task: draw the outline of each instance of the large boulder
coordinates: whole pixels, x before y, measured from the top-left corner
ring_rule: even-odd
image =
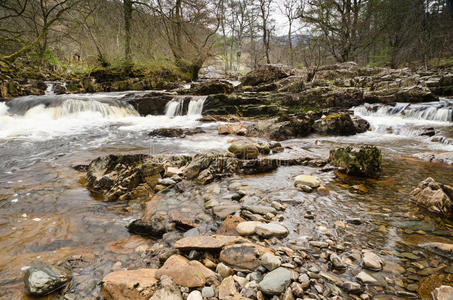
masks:
[[[144,116],[149,115],[163,115],[165,112],[165,107],[167,103],[174,99],[174,95],[167,93],[163,92],[159,92],[151,92],[144,95],[133,95],[135,94],[125,96],[125,100],[135,108],[140,114]]]
[[[314,122],[313,126],[313,130],[317,133],[325,135],[340,135],[344,136],[353,135],[357,133],[356,127],[351,117],[348,113],[337,113],[335,114],[331,114],[320,119]]]
[[[28,294],[33,296],[40,297],[47,295],[62,288],[67,282],[71,280],[71,273],[67,270],[63,268],[49,265],[40,262],[38,263],[34,263],[31,267],[26,270],[24,277],[24,281],[26,290]]]
[[[268,65],[263,65],[259,66],[256,70],[249,72],[242,80],[242,86],[255,86],[260,84],[269,83],[276,81],[283,78],[289,77],[291,74],[291,70],[288,66],[280,65],[266,64]]]
[[[349,147],[336,149],[330,151],[329,161],[333,165],[340,168],[340,171],[348,175],[373,178],[378,177],[381,169],[382,159],[381,151],[376,146],[363,146],[359,148],[355,148]]]
[[[448,185],[443,184],[435,181],[434,179],[430,177],[419,183],[418,187],[411,192],[411,200],[421,206],[425,207],[431,212],[447,216],[453,213],[453,187]]]
[[[197,95],[201,95],[222,94],[231,94],[234,90],[234,88],[232,84],[228,82],[224,81],[216,80],[211,80],[213,81],[208,81],[193,85],[190,90],[189,89],[190,94]]]

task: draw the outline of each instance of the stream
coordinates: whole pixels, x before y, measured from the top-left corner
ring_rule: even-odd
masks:
[[[141,216],[141,209],[138,203],[108,203],[100,201],[85,188],[81,173],[71,167],[86,163],[97,157],[112,153],[189,154],[226,151],[231,141],[241,139],[260,140],[256,138],[224,136],[217,135],[217,123],[199,123],[204,101],[203,97],[194,98],[189,105],[187,116],[182,114],[182,105],[177,97],[167,105],[166,115],[141,117],[133,107],[121,100],[131,92],[70,95],[48,95],[16,98],[7,103],[0,102],[0,299],[28,299],[24,293],[22,277],[23,272],[32,261],[39,260],[54,264],[70,258],[75,269],[72,290],[74,294],[89,298],[99,296],[99,282],[103,276],[120,266],[130,269],[151,265],[136,249],[144,245],[152,246],[152,240],[130,235],[124,227],[132,220]],[[453,220],[446,220],[425,212],[409,201],[409,193],[425,178],[430,177],[447,184],[453,183],[453,167],[448,159],[441,163],[420,160],[427,155],[444,155],[453,152],[453,100],[442,99],[438,102],[413,105],[398,104],[394,107],[379,105],[364,105],[354,109],[355,114],[369,121],[372,129],[365,133],[347,137],[326,137],[313,135],[303,139],[295,139],[282,142],[285,152],[273,155],[279,157],[296,157],[306,154],[315,157],[327,157],[329,150],[340,146],[369,144],[378,146],[383,152],[383,175],[378,179],[364,179],[336,176],[331,172],[322,173],[317,169],[304,166],[280,167],[277,171],[259,176],[236,176],[202,187],[196,187],[177,197],[199,198],[206,195],[218,198],[239,186],[253,196],[250,201],[258,203],[265,200],[289,203],[282,223],[292,230],[285,243],[304,244],[323,235],[330,236],[346,247],[375,249],[383,254],[389,269],[384,270],[383,286],[370,287],[377,299],[391,299],[388,294],[397,295],[397,299],[406,299],[404,292],[416,292],[420,288],[422,279],[434,274],[445,276],[453,274],[452,258],[434,254],[417,246],[421,243],[436,242],[453,244]],[[314,174],[320,178],[330,193],[322,195],[302,193],[293,187],[293,178],[300,174]],[[151,131],[158,128],[190,128],[201,127],[205,133],[179,138],[164,138],[148,136]],[[360,219],[360,225],[338,226],[352,219]],[[435,136],[421,135],[428,128],[434,128]],[[349,272],[338,276],[349,278],[357,275]]]

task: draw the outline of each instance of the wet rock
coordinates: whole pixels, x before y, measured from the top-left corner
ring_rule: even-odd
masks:
[[[184,250],[204,250],[211,249],[211,250],[224,248],[225,246],[237,243],[246,242],[246,240],[240,237],[235,236],[213,235],[211,236],[195,236],[185,237],[177,241],[174,246],[175,249]]]
[[[436,132],[434,128],[424,128],[422,133],[420,133],[420,136],[426,136],[431,137],[436,135]]]
[[[211,277],[215,277],[215,273],[197,261],[190,261],[184,257],[179,255],[172,255],[165,263],[156,273],[156,277],[160,278],[165,275],[169,277],[177,284],[186,287],[201,287],[205,285],[207,279]]]
[[[224,219],[231,215],[235,214],[236,212],[240,210],[241,206],[237,204],[223,204],[221,205],[217,205],[213,207],[213,213],[218,217],[222,219]]]
[[[259,284],[259,288],[264,294],[273,295],[279,295],[283,293],[289,285],[291,281],[291,271],[285,268],[281,267],[266,274],[263,279]]]
[[[157,289],[158,280],[156,277],[156,269],[139,269],[137,270],[127,270],[114,272],[107,275],[102,279],[101,286],[101,296],[107,300],[130,299],[148,300],[154,293]]]
[[[219,298],[222,299],[229,299],[234,296],[238,294],[233,277],[234,276],[229,276],[222,281],[219,287]]]
[[[447,216],[453,213],[453,187],[448,185],[443,184],[435,181],[433,178],[429,177],[420,183],[411,193],[411,200],[421,206],[425,207],[431,212],[439,214],[445,216]]]
[[[198,134],[205,133],[201,128],[190,129],[190,128],[183,129],[179,128],[162,128],[154,130],[148,134],[150,135],[148,136],[168,137],[173,138],[183,138],[187,136]]]
[[[225,135],[234,134],[236,135],[243,136],[247,134],[247,126],[246,126],[242,124],[224,124],[218,126],[218,134],[221,135]]]
[[[365,271],[361,271],[357,276],[358,279],[362,282],[366,284],[377,284],[378,282],[378,280],[373,277],[366,272]]]
[[[320,187],[321,183],[321,180],[317,177],[309,175],[300,175],[295,178],[294,186],[295,184],[296,188],[298,186],[307,186],[311,188],[316,188]]]
[[[271,271],[281,266],[281,258],[270,253],[265,253],[261,258],[261,263],[267,270]]]
[[[259,152],[257,147],[255,145],[249,144],[232,144],[228,149],[228,151],[234,154],[234,156],[240,159],[255,159],[259,156]]]
[[[249,243],[243,243],[245,244],[234,245],[225,247],[220,253],[220,260],[227,265],[238,271],[246,271],[253,270],[259,267],[261,263],[259,259],[264,253],[272,253],[272,250],[255,244]]]
[[[216,267],[216,272],[223,278],[225,278],[234,274],[234,270],[230,267],[222,263],[218,263]]]
[[[209,80],[211,81],[207,81],[195,84],[192,85],[189,91],[190,94],[195,95],[201,95],[222,94],[231,94],[234,90],[234,88],[232,84],[226,81],[216,80]]]
[[[354,117],[351,117],[357,133],[363,133],[368,131],[371,127],[370,123],[366,120],[357,116],[352,116]]]
[[[246,236],[255,234],[257,225],[261,224],[261,222],[253,221],[246,221],[248,222],[243,222],[238,224],[236,228],[236,231],[242,236]]]
[[[426,243],[418,245],[422,248],[427,249],[431,251],[441,255],[449,258],[453,257],[453,244],[442,243],[436,242],[432,242],[430,243]]]
[[[283,237],[288,236],[289,232],[287,228],[277,223],[270,223],[264,224],[266,223],[261,223],[256,226],[256,234],[260,236],[265,238],[274,237]]]
[[[37,263],[33,263],[33,265],[27,269],[24,276],[24,280],[25,286],[27,293],[33,296],[44,296],[49,294],[60,289],[65,286],[67,282],[71,280],[71,273],[67,270],[61,267],[53,266],[39,262]]]
[[[160,277],[160,287],[149,300],[183,300],[179,287],[174,283],[170,277],[164,275]],[[198,298],[193,298],[194,300]]]
[[[222,223],[218,230],[216,232],[217,235],[230,235],[234,236],[236,235],[240,235],[236,229],[239,224],[246,221],[244,219],[238,216],[228,216]]]
[[[339,286],[340,286],[344,283],[343,282],[340,278],[335,275],[334,274],[322,271],[319,274],[319,275],[327,280],[332,282]]]
[[[449,286],[443,286],[436,288],[432,293],[433,300],[449,300],[453,299],[453,287]]]
[[[213,288],[211,287],[204,287],[202,290],[202,297],[205,298],[210,298],[215,296],[215,292]]]
[[[253,213],[259,214],[261,215],[265,215],[269,213],[276,214],[277,212],[275,208],[271,207],[262,206],[258,205],[243,205],[242,208],[243,209],[250,211]]]
[[[372,252],[366,251],[368,252],[364,252],[363,255],[362,259],[364,267],[374,271],[378,271],[382,270],[384,263],[384,262],[379,256]]]
[[[357,133],[356,127],[351,117],[348,113],[338,113],[336,114],[332,114],[324,117],[314,122],[313,126],[313,130],[317,133],[325,135],[339,135],[344,136],[353,135]]]
[[[379,176],[379,173],[381,169],[382,157],[381,152],[376,146],[363,146],[355,150],[353,147],[340,148],[335,150],[331,150],[329,160],[332,165],[340,168],[340,171],[349,175],[374,178]]]
[[[359,294],[362,292],[362,288],[360,284],[355,282],[347,281],[343,283],[343,288],[349,293],[355,294]]]
[[[330,256],[330,260],[333,265],[336,269],[343,269],[347,267],[346,265],[341,258],[336,253],[332,253]]]
[[[310,241],[309,244],[310,246],[320,248],[325,248],[329,247],[329,244],[327,242],[319,241]]]

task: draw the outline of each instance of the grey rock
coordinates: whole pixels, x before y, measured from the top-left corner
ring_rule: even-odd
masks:
[[[379,256],[372,252],[368,252],[368,251],[363,254],[363,265],[367,268],[371,270],[378,271],[382,270],[384,263],[382,259]]]
[[[251,211],[253,213],[264,215],[268,214],[269,213],[276,214],[277,212],[276,208],[263,206],[255,205],[245,205],[241,208]]]
[[[266,238],[275,236],[276,237],[283,237],[287,236],[289,232],[287,228],[279,224],[275,223],[270,223],[266,224],[258,224],[256,227],[256,234],[262,237]]]
[[[26,270],[24,277],[25,286],[27,293],[33,296],[44,296],[49,294],[57,290],[62,288],[71,278],[70,272],[65,269],[60,267],[47,265],[43,263],[39,262],[40,263],[34,263],[30,268]]]
[[[361,293],[362,289],[361,285],[355,282],[347,281],[343,283],[343,288],[349,293],[353,293],[353,294],[357,293]]]
[[[277,268],[281,265],[281,261],[280,257],[273,255],[270,253],[265,253],[261,258],[261,263],[264,267],[270,271],[271,271]]]
[[[330,260],[335,268],[338,269],[343,269],[347,267],[346,265],[341,258],[336,253],[332,253],[330,256]]]
[[[215,296],[215,292],[213,288],[211,287],[204,287],[202,290],[202,296],[203,298],[207,298],[214,297]]]
[[[291,271],[285,268],[280,267],[270,272],[264,276],[263,280],[259,283],[259,287],[262,292],[269,295],[279,295],[284,292],[289,285],[291,280]]]

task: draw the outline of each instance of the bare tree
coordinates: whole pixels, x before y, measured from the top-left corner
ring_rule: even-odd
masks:
[[[286,17],[288,24],[288,32],[287,36],[288,42],[288,49],[289,63],[292,67],[294,64],[293,38],[294,23],[299,17],[300,6],[303,1],[297,0],[283,0],[278,6],[281,13]]]
[[[271,24],[271,5],[273,2],[273,0],[258,0],[258,5],[260,14],[261,22],[262,38],[265,55],[266,61],[269,65],[271,63],[270,56],[270,39],[272,30],[274,29]]]

